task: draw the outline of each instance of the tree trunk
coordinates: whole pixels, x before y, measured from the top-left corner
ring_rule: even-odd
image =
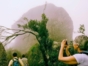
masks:
[[[44,61],[45,66],[48,66],[48,60],[45,52],[44,45],[43,47],[40,43],[40,50],[42,53]]]

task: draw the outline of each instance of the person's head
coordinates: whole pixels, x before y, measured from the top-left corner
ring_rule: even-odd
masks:
[[[17,53],[14,52],[13,55],[13,57],[17,57]]]
[[[24,58],[25,56],[23,53],[22,57]]]
[[[75,50],[79,50],[78,49],[85,51],[88,50],[87,48],[88,46],[88,37],[84,35],[80,35],[78,36],[77,36],[73,42],[73,46]]]

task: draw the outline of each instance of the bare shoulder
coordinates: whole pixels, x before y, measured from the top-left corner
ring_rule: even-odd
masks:
[[[13,62],[13,59],[11,59],[10,62]]]

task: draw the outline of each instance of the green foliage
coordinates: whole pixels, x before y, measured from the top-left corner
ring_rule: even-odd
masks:
[[[44,15],[46,14],[42,14],[42,20],[38,21],[36,20],[32,20],[28,21],[28,23],[24,25],[18,25],[19,27],[23,27],[23,29],[26,28],[24,29],[28,29],[32,31],[33,32],[28,32],[30,33],[34,35],[35,35],[35,36],[39,43],[39,46],[38,44],[33,46],[28,53],[29,65],[32,66],[58,66],[58,52],[59,46],[57,49],[53,49],[52,45],[53,47],[53,40],[49,38],[49,34],[47,29],[46,26],[48,20],[46,16]],[[65,66],[67,65],[63,64],[60,65],[60,61],[59,64],[60,66],[64,65]]]
[[[5,48],[3,46],[1,42],[0,44],[0,65],[3,66],[7,66],[7,60]]]
[[[39,29],[39,25],[37,21],[38,20],[30,20],[30,22],[28,22],[28,26],[30,29],[34,31],[38,31]]]
[[[44,66],[44,62],[41,52],[39,48],[39,44],[34,44],[36,45],[32,46],[28,52],[28,58],[29,66]]]
[[[78,52],[76,50],[75,52],[73,45],[73,41],[70,41],[69,45],[70,47],[69,46],[69,51],[71,54],[72,55]]]
[[[61,63],[63,62],[58,61],[58,54],[60,46],[56,47],[58,48],[53,48],[53,41],[50,37],[49,39],[49,34],[47,29],[46,26],[48,19],[45,15],[46,14],[42,14],[42,19],[40,21],[34,20],[32,20],[28,21],[28,23],[24,25],[17,24],[19,25],[17,26],[22,28],[24,29],[20,30],[19,31],[8,37],[7,36],[7,41],[10,37],[11,39],[14,35],[15,34],[15,36],[22,35],[26,33],[30,33],[34,35],[36,38],[39,44],[35,44],[29,51],[27,55],[28,55],[28,61],[30,66],[66,66],[68,65]],[[11,59],[12,55],[11,57],[13,50],[12,52],[11,50],[7,52],[8,55],[8,59]],[[18,54],[19,55],[20,55],[19,51]],[[22,33],[23,32],[23,34],[19,34]]]
[[[29,50],[27,56],[28,56],[28,60],[29,66],[45,66],[44,63],[44,62],[43,58],[42,53],[39,48],[40,48],[40,45],[38,44],[36,44],[32,46]],[[58,54],[59,50],[57,50],[61,47],[59,45],[58,48],[49,50],[47,51],[48,65],[49,66],[69,66],[67,65],[62,62],[58,61]]]
[[[33,31],[33,32],[29,32],[30,33],[36,36],[36,37],[40,45],[40,47],[39,48],[42,53],[43,59],[46,66],[48,66],[48,60],[46,54],[47,56],[47,52],[48,48],[47,47],[51,46],[50,45],[49,43],[51,43],[52,46],[52,43],[50,42],[51,40],[47,37],[49,36],[48,31],[46,27],[46,24],[48,20],[46,16],[44,15],[46,14],[42,14],[42,20],[40,21],[34,20],[30,20],[27,24],[23,25],[18,25],[18,26],[23,28],[24,29],[28,29]],[[36,33],[33,33],[34,32],[36,32]],[[36,34],[37,32],[37,35],[38,34],[37,36]],[[48,46],[48,45],[49,45],[50,46]],[[51,48],[52,47],[50,47],[50,48]]]
[[[6,54],[7,52],[7,55],[8,63],[12,58],[12,49],[8,49],[10,50],[7,50]]]
[[[84,33],[85,31],[85,27],[83,23],[82,25],[80,25],[78,33],[79,31],[79,33],[86,34]]]

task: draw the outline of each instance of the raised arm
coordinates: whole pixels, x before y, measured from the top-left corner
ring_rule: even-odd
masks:
[[[69,56],[65,57],[63,56],[64,50],[64,49],[66,46],[66,40],[63,40],[61,43],[61,47],[59,52],[58,59],[59,60],[67,64],[77,64],[77,62],[75,58],[73,57],[75,56]]]
[[[71,53],[69,51],[69,46],[67,46],[65,50],[67,56],[71,56]]]

